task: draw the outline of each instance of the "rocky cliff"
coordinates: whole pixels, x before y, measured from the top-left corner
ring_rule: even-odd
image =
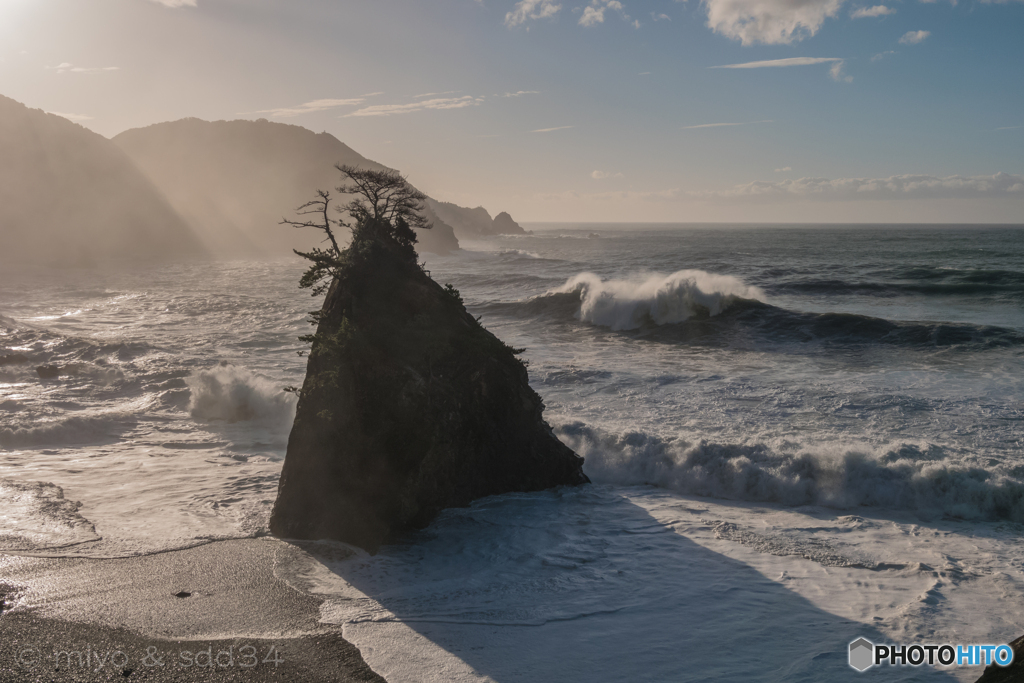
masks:
[[[501,212],[493,219],[484,207],[468,208],[447,202],[442,202],[429,198],[426,203],[428,208],[437,216],[454,229],[456,236],[460,239],[479,239],[485,237],[503,234],[525,234],[524,230],[515,222],[507,212]]]
[[[543,420],[541,399],[528,384],[527,370],[511,349],[485,329],[467,312],[455,290],[438,285],[411,260],[379,238],[357,237],[343,255],[340,271],[327,294],[310,355],[271,522],[271,532],[284,537],[308,539],[327,538],[346,542],[371,550],[404,530],[423,527],[445,507],[463,506],[486,495],[587,483],[581,458],[560,442]]]
[[[29,107],[0,95],[0,261],[54,265],[88,266],[123,260],[151,260],[202,255],[206,252],[191,228],[129,158],[109,140],[62,117]]]
[[[342,182],[335,163],[373,170],[383,170],[387,167],[364,157],[327,132],[318,134],[303,127],[261,120],[209,121],[192,118],[128,130],[112,139],[163,192],[178,211],[194,225],[212,251],[223,256],[289,256],[292,248],[307,251],[320,242],[315,233],[286,229],[278,224],[282,217],[293,217],[295,208],[313,198],[316,189],[332,190]],[[420,250],[443,254],[459,248],[454,232],[443,220],[435,220],[433,229],[419,232]],[[337,195],[342,205],[349,199]]]

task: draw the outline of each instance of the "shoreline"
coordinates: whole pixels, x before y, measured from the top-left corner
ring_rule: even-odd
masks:
[[[52,558],[28,557],[0,553],[0,588],[5,603],[0,615],[0,682],[125,680],[166,681],[351,681],[381,683],[385,680],[370,669],[356,647],[343,638],[340,627],[319,623],[320,600],[297,591],[275,575],[274,568],[282,554],[302,552],[298,547],[276,539],[263,538],[217,542],[158,554],[118,559]]]

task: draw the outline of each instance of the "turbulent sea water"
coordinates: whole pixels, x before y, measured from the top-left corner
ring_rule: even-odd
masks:
[[[434,279],[455,285],[483,324],[523,353],[556,435],[584,456],[593,487],[491,498],[444,514],[429,528],[373,555],[283,565],[279,571],[298,588],[326,595],[323,620],[341,624],[372,667],[391,681],[831,680],[849,678],[974,680],[980,669],[884,668],[857,675],[846,664],[846,644],[861,635],[875,642],[1002,643],[1024,633],[1024,229],[1000,227],[807,227],[546,225],[531,235],[465,243],[457,255],[425,258]],[[305,314],[318,303],[296,288],[300,262],[185,264],[144,269],[47,271],[5,268],[0,274],[0,354],[25,354],[32,363],[0,365],[0,550],[109,558],[264,534],[295,406],[283,387],[303,381]],[[36,365],[62,365],[61,377],[41,380]]]

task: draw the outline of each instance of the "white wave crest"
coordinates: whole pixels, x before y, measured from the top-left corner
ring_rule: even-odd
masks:
[[[727,444],[662,437],[636,432],[611,433],[576,422],[557,428],[559,438],[586,459],[585,470],[594,482],[622,485],[653,485],[687,494],[737,500],[798,505],[818,505],[846,510],[860,506],[910,510],[927,516],[944,515],[971,520],[1010,520],[1024,524],[1024,485],[1012,479],[950,461],[941,455],[941,449],[903,443],[881,448],[861,447],[805,447],[789,453],[763,443]]]
[[[185,380],[191,392],[189,411],[193,417],[210,421],[238,422],[243,421],[259,421],[276,430],[288,429],[294,419],[296,400],[294,396],[284,391],[279,385],[244,368],[228,364],[222,364],[211,369],[197,371]]]
[[[643,279],[617,280],[604,280],[592,273],[582,273],[572,278],[559,288],[548,294],[577,293],[581,298],[580,320],[618,330],[629,330],[652,324],[660,325],[682,322],[696,315],[717,315],[739,298],[765,300],[765,293],[757,287],[748,286],[735,277],[713,274],[698,270],[682,270],[669,275],[651,275]]]

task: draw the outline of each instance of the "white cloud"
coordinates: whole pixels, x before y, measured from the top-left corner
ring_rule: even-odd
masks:
[[[593,26],[604,21],[604,13],[606,9],[610,9],[618,11],[623,14],[624,18],[628,21],[629,17],[625,15],[623,5],[617,0],[591,0],[590,5],[585,8],[581,17],[578,23],[583,26]],[[640,27],[635,23],[636,28]]]
[[[727,37],[741,41],[742,45],[767,44],[791,44],[814,35],[820,28],[826,19],[837,14],[844,0],[703,0],[708,12],[707,25],[714,31]]]
[[[893,14],[897,11],[884,5],[878,5],[870,7],[862,7],[855,10],[850,14],[851,18],[870,18],[884,16]]]
[[[441,98],[419,101],[406,104],[382,105],[375,105],[363,108],[344,116],[348,117],[386,116],[410,113],[427,110],[446,110],[477,106],[483,102],[484,98],[476,98],[468,95],[463,97],[453,98]]]
[[[555,15],[561,8],[561,4],[556,4],[550,0],[521,0],[515,6],[514,10],[507,13],[504,21],[505,25],[511,28],[522,24],[531,19],[535,20],[538,19],[549,18]]]
[[[874,62],[878,61],[884,58],[889,55],[896,54],[896,51],[889,50],[891,51],[884,51],[886,52],[879,53],[871,57],[871,61]]]
[[[49,70],[54,70],[58,73],[64,73],[68,72],[75,73],[95,73],[115,71],[119,70],[119,67],[83,67],[75,66],[70,63],[65,62],[53,67],[45,67]]]
[[[902,175],[885,178],[806,178],[778,181],[758,181],[738,186],[726,191],[696,192],[692,196],[710,199],[768,199],[800,199],[840,201],[939,198],[973,198],[1018,197],[1024,200],[1024,175],[998,173],[991,176],[962,176]]]
[[[665,21],[671,21],[671,17],[666,14],[662,13],[657,14],[651,11],[651,17],[654,22]]]
[[[93,120],[93,117],[85,115],[71,113],[67,113],[52,111],[48,111],[47,113],[56,115],[67,119],[74,122]]]
[[[515,97],[519,97],[525,95],[540,94],[540,91],[518,91],[516,92],[507,92],[502,95],[495,95],[498,97],[508,98]]]
[[[783,172],[788,172],[793,171],[791,167],[786,166],[786,167],[774,169],[774,172],[778,173]]]
[[[286,118],[333,109],[339,107],[360,105],[364,103],[366,98],[373,95],[369,95],[358,98],[342,99],[324,99],[316,100],[292,107],[278,108],[257,111],[256,114],[268,114],[273,117],[278,118]]]
[[[591,177],[596,180],[601,180],[613,178],[624,178],[625,176],[620,172],[615,172],[615,173],[596,170],[591,173]]]
[[[570,125],[568,126],[564,126],[549,128],[541,129],[537,129],[530,132],[537,133],[545,133],[569,129],[575,126]]]
[[[183,7],[196,7],[197,4],[196,0],[151,0],[168,7],[174,8]]]
[[[918,30],[920,31],[910,31],[906,33],[899,39],[899,43],[903,44],[912,45],[920,44],[931,35],[930,31]]]
[[[682,130],[697,129],[720,127],[727,127],[751,125],[763,123],[773,123],[773,120],[761,120],[763,121],[741,122],[723,122],[703,124],[687,126],[681,128]]]
[[[821,58],[798,57],[794,58],[789,58],[742,63],[709,67],[712,68],[739,69],[768,68],[802,66],[826,63],[842,62],[844,58]]]

